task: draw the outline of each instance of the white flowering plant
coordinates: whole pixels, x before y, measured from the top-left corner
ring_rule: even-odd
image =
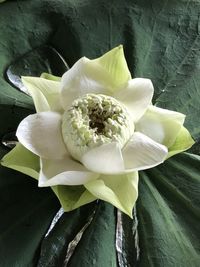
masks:
[[[138,78],[132,79],[124,56],[123,47],[119,45],[99,58],[92,60],[85,57],[78,60],[61,78],[48,74],[44,74],[39,77],[22,77],[22,80],[34,102],[36,113],[28,116],[19,124],[16,134],[19,141],[15,148],[5,155],[1,162],[2,165],[19,171],[37,179],[39,187],[51,187],[58,198],[64,210],[69,211],[98,199],[109,202],[132,218],[132,210],[138,195],[138,171],[148,169],[163,163],[166,159],[191,147],[194,142],[187,129],[183,125],[186,116],[181,113],[160,108],[152,105],[152,99],[154,91],[153,85],[150,79]]]

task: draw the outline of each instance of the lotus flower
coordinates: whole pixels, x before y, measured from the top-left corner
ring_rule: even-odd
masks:
[[[138,196],[138,171],[148,169],[160,164],[168,157],[187,149],[192,145],[193,141],[189,133],[183,125],[185,117],[183,114],[153,106],[152,101],[154,90],[151,80],[142,78],[132,79],[123,52],[123,47],[119,46],[99,58],[92,60],[84,57],[77,61],[72,68],[63,75],[61,79],[50,75],[39,77],[22,77],[23,82],[33,99],[37,113],[26,117],[19,125],[16,134],[20,143],[1,160],[3,165],[20,171],[38,179],[39,187],[51,186],[66,212],[97,199],[101,199],[109,202],[127,214],[132,218],[132,209]]]

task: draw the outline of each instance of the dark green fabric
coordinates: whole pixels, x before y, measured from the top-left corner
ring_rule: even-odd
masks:
[[[6,133],[15,130],[21,119],[34,111],[31,99],[10,85],[5,78],[5,71],[11,63],[33,49],[47,44],[53,46],[65,59],[70,66],[83,55],[94,59],[119,44],[123,44],[127,61],[133,77],[148,77],[153,81],[155,89],[154,103],[161,107],[177,110],[187,115],[185,124],[197,142],[192,151],[199,153],[200,127],[199,119],[200,113],[200,48],[199,21],[200,5],[199,1],[171,0],[109,0],[48,0],[19,0],[0,3],[0,138]],[[171,159],[159,167],[141,174],[139,198],[137,205],[140,256],[136,266],[155,267],[196,267],[200,265],[200,238],[198,229],[200,212],[198,206],[198,200],[200,184],[200,157],[184,154]],[[2,266],[34,266],[39,260],[39,243],[42,239],[53,215],[58,209],[57,201],[49,190],[37,189],[36,183],[29,178],[1,167],[0,178],[1,217],[0,226],[0,261]],[[94,221],[85,233],[81,242],[76,251],[77,258],[72,258],[70,266],[80,266],[83,259],[87,266],[101,266],[108,267],[117,265],[113,249],[113,228],[113,212],[110,207],[105,205],[105,209],[99,209]],[[131,230],[131,222],[125,215],[124,222],[125,241],[122,266],[135,266],[135,234]],[[29,216],[30,209],[34,211],[31,219],[31,227],[28,234],[24,217]],[[59,245],[57,255],[61,255],[63,250],[67,245],[67,241]],[[106,253],[104,248],[111,251],[111,259]],[[62,235],[62,231],[56,231],[57,239]],[[98,239],[105,243],[105,248],[99,245]],[[73,220],[80,219],[77,212]],[[90,246],[91,232],[94,236]],[[46,261],[43,253],[41,261]],[[68,227],[68,221],[64,220],[66,227]],[[88,245],[89,252],[83,248]],[[105,221],[110,222],[108,229]],[[47,243],[43,243],[43,251]]]

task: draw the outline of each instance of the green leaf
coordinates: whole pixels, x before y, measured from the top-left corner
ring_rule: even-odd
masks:
[[[19,124],[24,118],[25,117],[33,113],[33,110],[30,110],[17,106],[2,104],[0,104],[0,135],[1,139],[5,134],[7,134],[11,132],[15,132]],[[3,101],[0,95],[0,102]],[[1,89],[0,91],[1,93]]]
[[[40,250],[40,242],[48,228],[51,221],[59,206],[58,202],[50,189],[39,189],[36,182],[28,177],[18,172],[0,166],[0,193],[1,197],[0,210],[1,215],[0,232],[0,260],[2,266],[36,266]],[[1,158],[6,151],[1,148],[0,154]]]
[[[145,173],[141,172],[140,192],[139,199],[137,203],[137,209],[139,224],[139,232],[140,262],[139,266],[153,266],[174,266],[178,265],[183,267],[192,266],[198,266],[200,261],[200,245],[199,241],[200,237],[199,227],[200,211],[200,198],[199,200],[200,189],[199,185],[200,181],[200,157],[188,154],[182,154],[169,160],[164,164]]]
[[[10,84],[20,91],[27,93],[26,87],[22,84],[21,77],[24,76],[32,76],[39,77],[42,73],[47,72],[55,75],[60,76],[69,68],[65,61],[55,48],[48,45],[43,45],[30,50],[27,53],[23,54],[19,57],[15,58],[9,64],[7,70],[6,68],[5,76]]]
[[[82,229],[85,225],[89,223],[90,219],[93,214],[95,210],[96,204],[91,204],[83,207],[74,211],[65,213],[61,216],[55,225],[42,242],[40,256],[39,261],[37,266],[40,267],[58,266],[62,266],[66,260],[66,256],[68,256],[67,249],[70,243]]]
[[[97,210],[91,223],[85,231],[72,256],[67,266],[72,267],[86,267],[90,266],[101,267],[117,267],[117,262],[115,248],[115,214],[113,206],[104,202],[100,202]]]
[[[117,216],[116,240],[118,245],[117,249],[118,257],[118,261],[120,265],[124,267],[128,265],[133,266],[137,266],[140,254],[140,248],[138,230],[138,222],[139,224],[137,217],[136,207],[135,205],[133,212],[133,218],[128,217],[127,215],[118,211]]]

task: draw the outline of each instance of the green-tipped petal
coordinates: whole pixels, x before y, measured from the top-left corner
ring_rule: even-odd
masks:
[[[91,61],[97,63],[109,74],[111,80],[113,83],[113,91],[118,88],[123,84],[124,84],[129,80],[131,79],[131,75],[128,68],[124,54],[123,47],[122,45],[121,45],[117,47],[108,52],[99,58]]]
[[[122,85],[126,84],[131,77],[124,55],[122,46],[120,46],[115,48],[101,57],[93,60],[83,57],[76,62],[71,69],[66,72],[62,77],[61,82],[61,97],[62,105],[65,110],[70,106],[74,99],[89,93],[100,94],[112,95],[115,90],[121,89]]]
[[[26,76],[28,77],[22,77],[22,81],[23,83],[26,87],[29,93],[33,99],[35,107],[37,112],[47,111],[51,111],[62,112],[63,110],[61,106],[60,99],[60,82],[42,78],[34,77],[30,77]]]
[[[146,135],[151,138],[155,141],[164,145],[169,148],[175,141],[176,138],[184,122],[185,116],[184,114],[165,109],[160,108],[153,106],[149,106],[149,107],[141,119],[137,122],[136,127],[136,131],[140,132]]]
[[[61,81],[61,77],[60,77],[47,73],[46,74],[45,72],[41,74],[40,78],[42,78],[53,81]]]
[[[95,196],[99,199],[106,201],[118,208],[132,218],[132,210],[135,204],[138,194],[138,174],[139,173],[136,172],[125,175],[104,175],[102,176],[98,179],[85,184],[85,187]]]
[[[40,168],[39,157],[34,154],[30,151],[25,148],[24,146],[19,143],[18,143],[15,148],[12,149],[9,153],[5,155],[1,161],[1,165],[16,170],[25,174],[32,177],[33,178],[38,179],[39,177],[39,170]]]
[[[189,132],[186,128],[182,126],[181,130],[180,130],[178,135],[174,143],[169,149],[168,158],[174,155],[184,151],[188,149],[195,143],[191,136]]]

